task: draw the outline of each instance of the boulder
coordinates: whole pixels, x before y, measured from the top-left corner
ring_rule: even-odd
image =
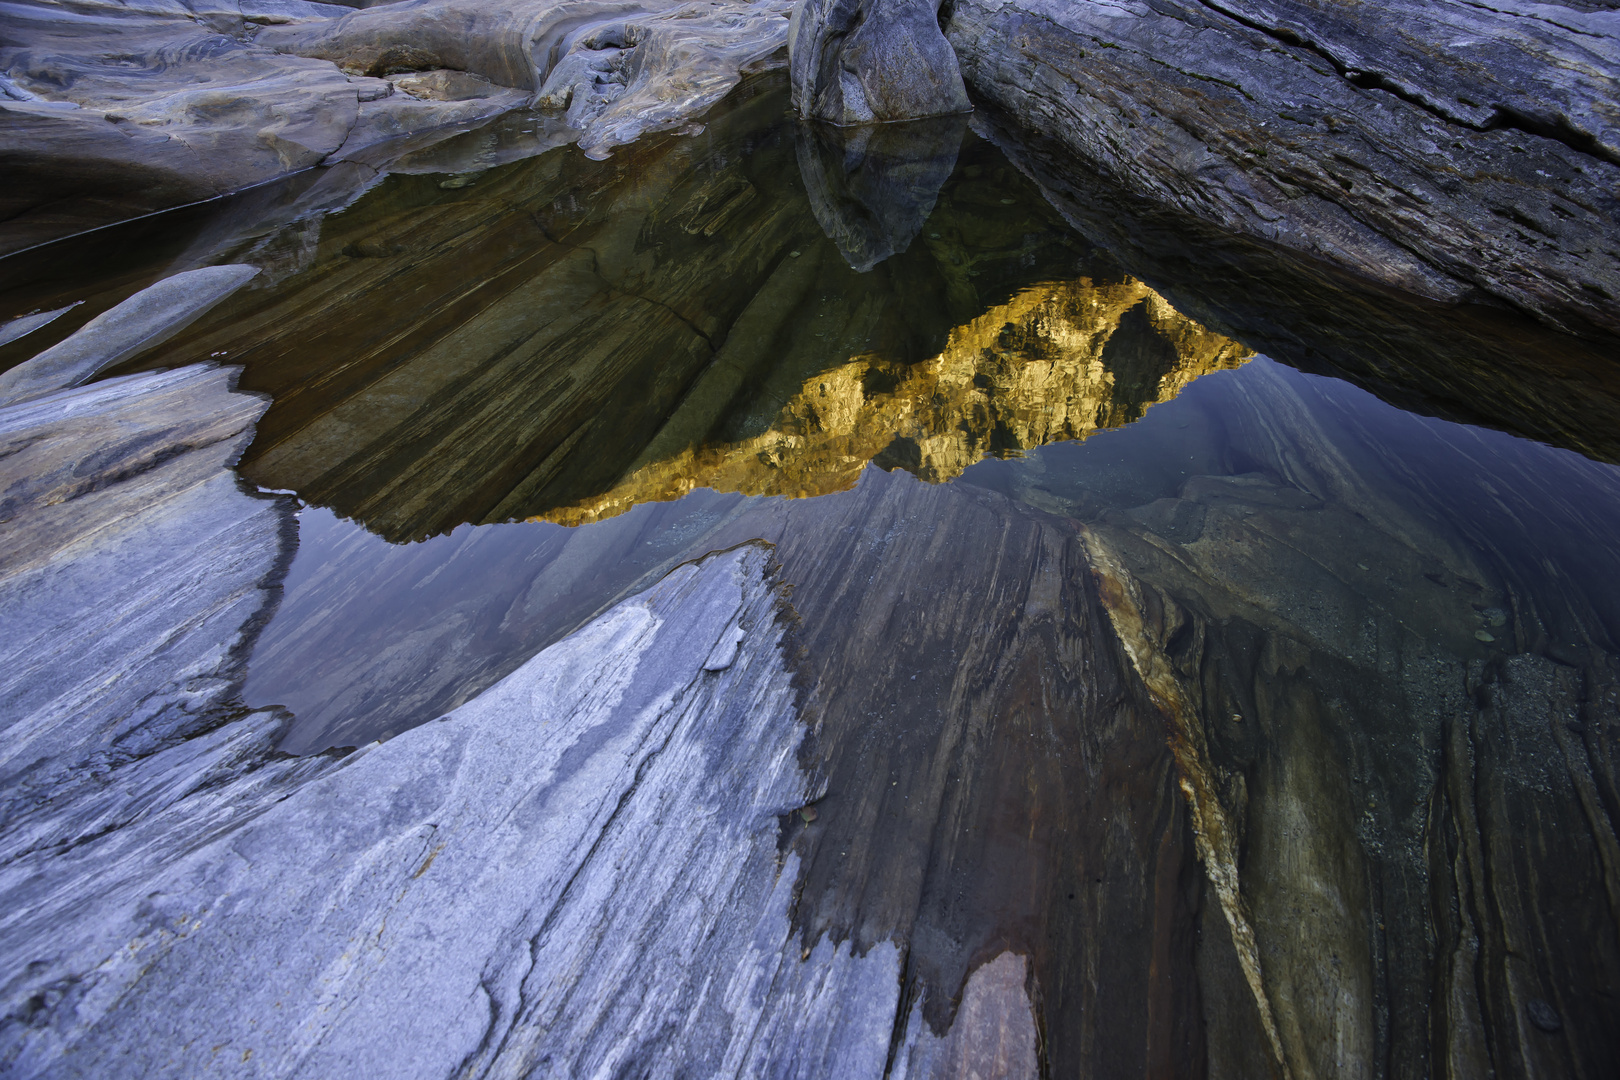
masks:
[[[1097,174],[1153,203],[1412,294],[1447,303],[1482,300],[1519,309],[1562,329],[1606,336],[1620,335],[1620,258],[1614,239],[1620,214],[1614,83],[1620,75],[1620,11],[1545,4],[1476,5],[1454,0],[1413,0],[1373,8],[1307,0],[1210,3],[1187,1],[962,0],[953,7],[947,31],[977,97],[1026,133],[1053,140],[1068,154],[1065,172]]]
[[[790,62],[794,106],[801,117],[839,124],[886,122],[966,112],[971,110],[955,54],[938,27],[938,4],[922,0],[803,0],[795,7],[790,40]]]

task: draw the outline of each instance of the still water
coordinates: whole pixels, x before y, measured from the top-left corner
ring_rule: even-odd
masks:
[[[1423,1059],[1448,984],[1481,979],[1526,1026],[1517,1038],[1555,1064],[1609,1053],[1570,1034],[1609,1025],[1620,993],[1620,785],[1620,469],[1594,348],[1488,311],[1418,313],[1310,282],[1308,311],[1292,307],[1275,271],[1215,260],[1204,279],[1164,257],[1163,226],[1113,222],[1099,247],[966,118],[843,134],[795,126],[779,84],[748,86],[694,135],[649,139],[599,163],[563,146],[534,118],[514,117],[407,156],[385,178],[337,170],[10,259],[13,307],[88,299],[57,336],[154,278],[200,261],[261,264],[259,282],[124,371],[214,360],[243,366],[240,386],[273,399],[239,471],[262,490],[295,492],[304,505],[282,604],[253,649],[245,700],[297,716],[283,750],[301,754],[388,738],[464,702],[603,609],[687,560],[755,538],[770,540],[801,625],[796,642],[828,787],[829,844],[866,862],[807,862],[804,921],[873,940],[889,932],[874,867],[936,882],[910,928],[917,971],[945,987],[1009,940],[1034,954],[1056,1061],[1106,1026],[1107,1003],[1061,991],[1084,941],[1036,940],[1053,904],[1096,903],[1185,906],[1200,935],[1237,941],[1236,956],[1198,953],[1204,995],[1245,997],[1262,968],[1297,998],[1345,1003],[1252,1019],[1274,1039],[1341,1044],[1393,1067]],[[977,793],[951,810],[979,839],[939,846],[935,818],[895,804],[969,775]],[[1208,1015],[1211,1056],[1241,1071],[1254,1053],[1216,1011]],[[1193,851],[1209,879],[1152,878]],[[1150,855],[1149,834],[1187,846]]]

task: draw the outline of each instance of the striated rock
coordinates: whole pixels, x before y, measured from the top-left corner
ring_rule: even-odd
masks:
[[[156,346],[174,335],[259,273],[255,266],[232,265],[187,271],[162,280],[93,319],[67,339],[18,366],[0,374],[0,406],[14,404],[86,382],[99,372]],[[63,312],[48,313],[53,318]]]
[[[1620,335],[1620,259],[1613,250],[1617,180],[1615,77],[1620,74],[1620,13],[1551,5],[1488,7],[1447,0],[1381,5],[1376,12],[1309,0],[1211,2],[1047,3],[1043,0],[970,0],[953,6],[948,31],[969,83],[983,102],[1016,118],[1016,125],[1060,142],[1075,170],[1095,171],[1151,203],[1412,293],[1447,302],[1488,297],[1577,332]]]
[[[530,90],[539,108],[566,110],[569,125],[580,131],[582,147],[602,155],[648,131],[668,130],[702,114],[735,86],[745,71],[765,70],[786,43],[788,0],[757,0],[749,4],[704,0],[683,4],[653,0],[546,0],[497,9],[475,0],[410,0],[351,13],[331,22],[277,28],[260,34],[256,43],[281,51],[331,60],[344,70],[378,76],[435,69],[474,73],[498,85]]]
[[[937,483],[950,480],[988,453],[1009,457],[1045,443],[1084,438],[1093,432],[1135,421],[1149,405],[1171,398],[1196,377],[1239,364],[1250,356],[1243,348],[1186,320],[1142,283],[1081,281],[1035,286],[951,332],[944,351],[937,358],[907,365],[868,356],[816,374],[785,404],[767,432],[735,443],[705,442],[667,455],[669,441],[656,439],[624,479],[600,498],[539,514],[537,518],[572,526],[613,516],[640,502],[678,499],[698,487],[755,495],[817,496],[851,488],[869,461]]]
[[[790,67],[794,108],[801,117],[843,125],[899,121],[971,111],[957,59],[939,27],[939,4],[919,0],[805,0],[794,8],[790,44]]]
[[[1608,986],[1620,957],[1613,774],[1620,595],[1605,534],[1615,526],[1615,470],[1543,446],[1400,415],[1346,387],[1258,360],[1236,373],[1213,377],[1104,443],[1042,449],[1032,467],[989,461],[977,479],[1078,520],[1104,604],[1133,665],[1173,722],[1172,742],[1207,878],[1198,958],[1212,1075],[1603,1075],[1620,1059]],[[1161,447],[1176,430],[1186,431],[1173,453]]]
[[[274,1075],[341,1070],[359,1061],[397,1076],[503,1075],[545,1062],[577,1072],[633,1066],[651,1075],[882,1076],[897,992],[898,959],[892,946],[860,956],[826,942],[801,961],[788,916],[795,861],[777,862],[778,818],[813,795],[792,753],[803,733],[777,644],[776,595],[762,575],[765,553],[753,546],[689,567],[540,656],[456,714],[350,758],[234,829],[196,839],[130,889],[82,896],[72,930],[56,938],[11,997],[16,1001],[52,977],[74,981],[71,1014],[42,996],[25,1035],[12,1020],[11,1075]],[[8,926],[9,968],[36,954],[61,912],[45,908]],[[55,866],[47,863],[33,887],[49,884]],[[139,965],[116,962],[138,949]]]
[[[6,197],[8,223],[2,251],[12,251],[79,229],[231,191],[342,157],[407,132],[485,118],[523,103],[516,91],[468,102],[430,102],[399,94],[383,79],[350,78],[330,63],[278,54],[254,43],[239,11],[192,11],[179,5],[142,9],[91,0],[70,5],[43,1],[10,5],[7,42],[0,50],[0,69],[18,93],[0,103],[0,146],[14,169]],[[317,5],[338,13],[349,9]]]
[[[239,696],[247,656],[258,629],[273,612],[292,539],[291,500],[245,494],[225,467],[241,451],[265,402],[229,391],[230,371],[197,367],[112,380],[0,409],[0,514],[5,523],[0,551],[0,602],[7,624],[0,675],[0,718],[6,737],[0,764],[0,895],[4,895],[6,958],[0,966],[0,1068],[14,1075],[39,1041],[52,1039],[43,1009],[91,1007],[84,978],[99,966],[118,967],[120,941],[87,947],[94,930],[78,916],[100,896],[131,900],[150,875],[214,832],[245,820],[329,762],[276,758],[271,753],[289,718],[283,711],[244,709]]]
[[[1085,237],[1106,248],[1125,272],[1144,280],[1186,315],[1292,367],[1347,379],[1402,408],[1475,425],[1493,427],[1575,450],[1597,460],[1620,461],[1620,442],[1611,419],[1620,404],[1620,376],[1604,338],[1584,339],[1554,332],[1527,316],[1484,305],[1438,303],[1360,278],[1339,267],[1216,227],[1192,211],[1175,210],[1101,177],[1074,168],[1070,152],[1049,140],[1009,126],[1010,120],[981,109],[972,122],[1040,185],[1042,192]]]

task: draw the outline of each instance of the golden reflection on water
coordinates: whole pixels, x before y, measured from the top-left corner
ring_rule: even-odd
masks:
[[[1082,279],[1033,285],[950,332],[944,351],[932,359],[910,365],[867,354],[807,379],[764,432],[744,439],[671,448],[664,439],[654,441],[617,484],[599,496],[553,509],[529,519],[576,526],[616,516],[640,503],[678,499],[697,488],[754,495],[812,497],[850,489],[868,461],[906,470],[931,483],[950,480],[987,454],[1008,457],[1048,443],[1084,439],[1094,431],[1128,424],[1205,373],[1237,367],[1254,353],[1181,315],[1147,285],[1131,279],[1102,282]]]

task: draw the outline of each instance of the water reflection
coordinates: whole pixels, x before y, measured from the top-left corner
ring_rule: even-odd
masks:
[[[893,255],[906,251],[922,231],[941,190],[952,173],[967,126],[966,114],[899,123],[845,127],[809,123],[798,127],[798,162],[815,218],[852,268],[863,273]]]
[[[444,145],[337,213],[223,241],[295,253],[281,278],[232,302],[141,363],[158,367],[225,354],[274,399],[243,472],[308,500],[283,606],[253,653],[247,699],[294,709],[294,752],[391,735],[465,700],[604,607],[693,556],[759,537],[772,543],[798,619],[790,649],[813,733],[802,754],[827,782],[817,819],[782,826],[802,871],[793,916],[807,938],[904,943],[908,1000],[937,1032],[949,1025],[967,972],[1005,949],[1028,958],[1052,1074],[1342,1075],[1369,1061],[1400,1072],[1612,1074],[1620,942],[1620,552],[1620,471],[1567,450],[1403,411],[1350,385],[1250,355],[1256,340],[1303,364],[1318,345],[1381,390],[1614,456],[1612,375],[1578,393],[1566,375],[1597,371],[1589,345],[1506,326],[1499,314],[1432,312],[1310,278],[1294,297],[1278,264],[1180,236],[1163,221],[1108,221],[1117,255],[1093,248],[983,139],[949,134],[882,176],[873,147],[828,147],[794,130],[773,90],[738,98],[698,138],[652,140],[601,163],[567,151],[524,158],[511,131]]]

